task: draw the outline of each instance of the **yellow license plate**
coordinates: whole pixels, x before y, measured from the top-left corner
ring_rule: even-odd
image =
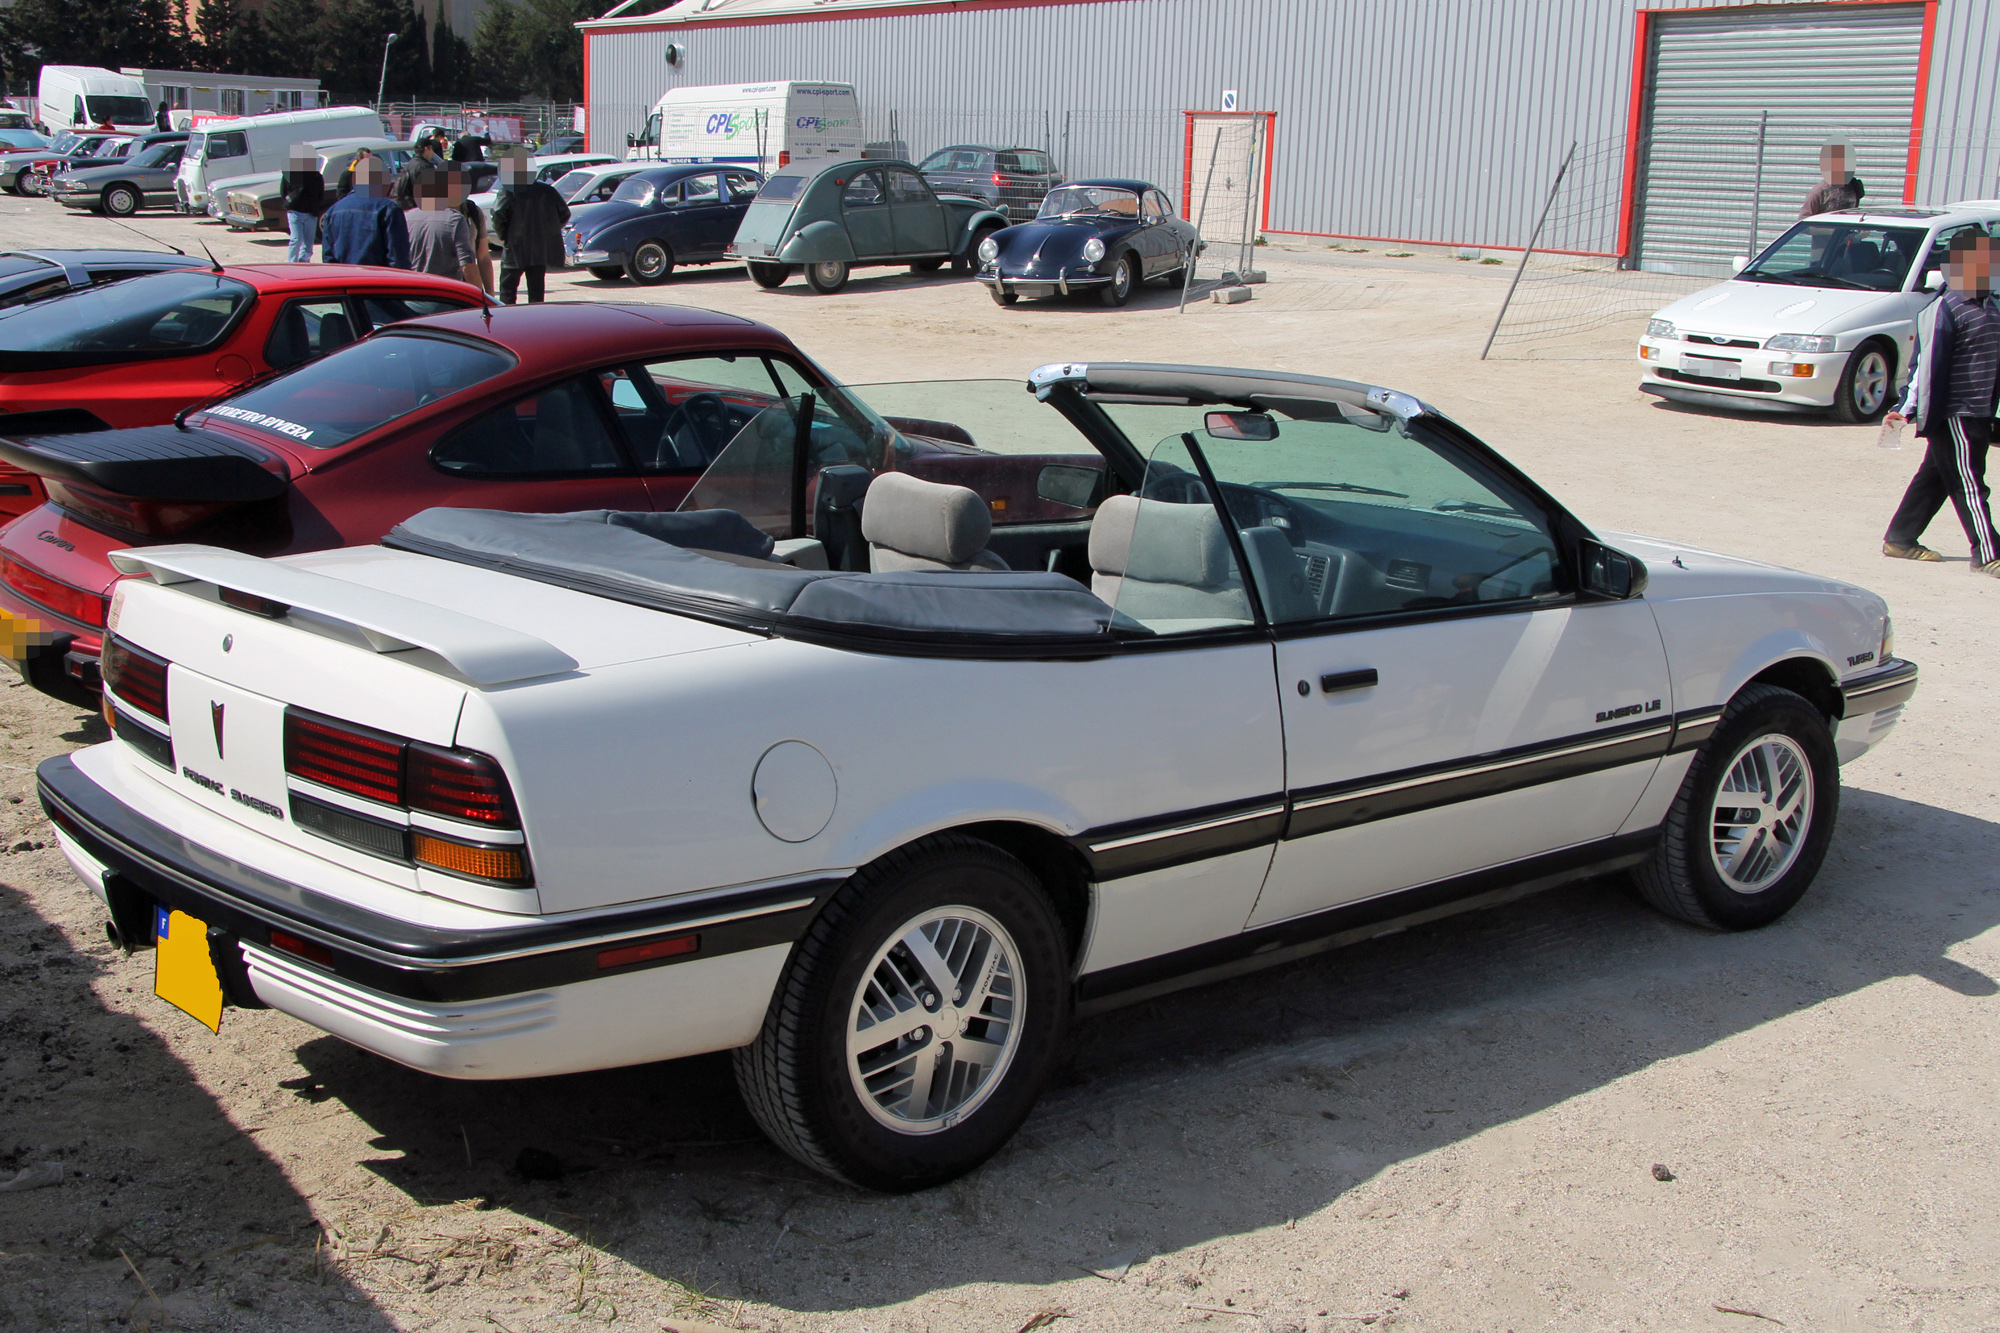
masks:
[[[223,1000],[221,985],[209,949],[207,924],[183,912],[162,907],[156,909],[156,995],[195,1018],[213,1032],[218,1032]]]

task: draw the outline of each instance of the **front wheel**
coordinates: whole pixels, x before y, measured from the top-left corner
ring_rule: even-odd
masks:
[[[805,265],[805,272],[808,283],[813,290],[821,294],[831,294],[842,290],[849,278],[850,266],[846,261],[824,261]]]
[[[1710,928],[1740,930],[1768,925],[1789,910],[1810,886],[1827,852],[1837,815],[1839,784],[1837,755],[1826,718],[1801,695],[1775,686],[1749,685],[1734,698],[1691,765],[1663,827],[1654,858],[1633,873],[1640,895],[1667,915]]]
[[[1856,350],[1850,357],[1843,371],[1835,394],[1834,413],[1842,421],[1856,423],[1872,421],[1886,409],[1891,386],[1891,373],[1888,355],[1879,345],[1870,343]]]
[[[140,198],[136,190],[129,185],[115,184],[103,192],[103,210],[112,217],[129,217],[138,211],[140,204]]]
[[[674,261],[672,253],[664,243],[656,240],[646,240],[634,248],[625,267],[626,275],[639,285],[657,285],[666,281],[673,273]]]
[[[761,289],[775,289],[782,286],[791,276],[792,266],[788,264],[751,261],[745,264],[750,277]]]
[[[1020,861],[990,844],[962,835],[941,835],[912,845],[859,872],[837,893],[797,945],[756,1042],[734,1053],[735,1071],[745,1102],[765,1132],[785,1151],[814,1169],[863,1188],[900,1192],[935,1186],[970,1171],[1004,1144],[1026,1117],[1041,1091],[1070,1015],[1069,954],[1062,925],[1039,883]]]
[[[1099,289],[1101,301],[1105,306],[1115,308],[1125,306],[1139,281],[1137,257],[1129,252],[1119,259],[1112,273],[1110,283]]]
[[[626,275],[623,266],[599,266],[589,268],[588,271],[591,276],[601,281],[611,282],[621,279]]]
[[[977,272],[980,265],[979,250],[985,241],[1001,228],[989,224],[978,229],[971,237],[962,253],[953,257],[952,262],[953,273],[968,274]]]

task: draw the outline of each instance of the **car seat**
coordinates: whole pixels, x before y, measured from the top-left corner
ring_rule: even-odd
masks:
[[[1135,620],[1249,620],[1248,605],[1221,522],[1212,504],[1204,502],[1182,504],[1118,494],[1105,499],[1092,520],[1088,541],[1092,593]]]
[[[991,513],[985,501],[970,488],[925,481],[901,472],[885,472],[873,477],[862,505],[861,530],[869,548],[870,569],[874,572],[941,570],[984,572],[1009,570],[1005,561],[985,548],[991,532]]]
[[[322,356],[354,341],[355,337],[352,322],[345,313],[331,312],[320,316],[318,335],[318,351]]]
[[[301,363],[312,354],[303,312],[297,304],[288,304],[279,315],[267,344],[266,359],[270,366],[283,368]]]

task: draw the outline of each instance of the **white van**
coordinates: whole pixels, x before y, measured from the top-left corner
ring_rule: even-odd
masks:
[[[40,68],[37,115],[46,133],[52,136],[70,129],[83,130],[105,125],[122,132],[145,132],[155,129],[153,105],[141,81],[102,67],[46,65]]]
[[[789,81],[744,85],[673,88],[658,101],[641,134],[627,136],[627,158],[683,163],[717,162],[747,165],[766,173],[800,159],[862,155],[862,130],[855,89],[846,83]]]
[[[366,108],[349,106],[295,111],[204,122],[191,132],[187,151],[176,177],[176,210],[220,215],[219,208],[209,208],[212,187],[229,179],[285,169],[291,144],[345,138],[380,138],[385,132],[380,115]]]

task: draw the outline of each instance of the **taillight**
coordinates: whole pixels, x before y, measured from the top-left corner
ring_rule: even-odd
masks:
[[[232,502],[179,502],[136,499],[69,482],[44,480],[49,499],[60,508],[105,527],[140,536],[153,537],[173,536],[233,506]]]
[[[163,722],[168,720],[168,662],[136,648],[117,636],[108,636],[104,642],[101,660],[101,674],[105,688],[126,704]]]
[[[497,762],[489,756],[468,750],[448,750],[413,741],[407,749],[406,800],[410,808],[448,817],[503,827],[516,827],[510,788]]]
[[[399,738],[288,708],[285,717],[284,742],[286,772],[349,794],[392,805],[401,805],[403,741]]]
[[[780,150],[778,157],[778,166],[781,168],[788,166],[791,159],[791,155],[788,150]]]
[[[59,615],[92,627],[103,627],[106,622],[107,599],[102,595],[81,590],[59,581],[14,558],[0,556],[0,576],[11,588]]]
[[[524,885],[530,882],[524,850],[517,846],[485,846],[469,844],[420,830],[411,830],[411,852],[413,861],[459,876],[507,884]]]
[[[1005,185],[1004,177],[1000,172],[995,172],[992,177],[992,183],[997,186]]]

